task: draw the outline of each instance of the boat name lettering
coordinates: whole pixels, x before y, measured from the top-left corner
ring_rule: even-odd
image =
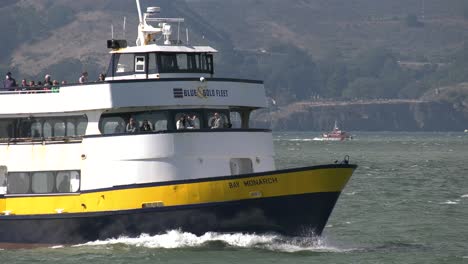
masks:
[[[229,95],[229,91],[225,89],[208,89],[203,87],[199,87],[196,89],[187,89],[175,88],[173,89],[174,93],[174,98],[195,97],[203,98],[214,97],[228,97]]]
[[[235,181],[237,182],[228,182],[228,185],[230,189],[237,188],[241,187],[240,186],[239,182]]]
[[[251,186],[261,185],[266,184],[274,184],[278,183],[278,179],[275,177],[269,177],[271,178],[254,179],[248,180],[244,180],[244,186],[250,187]]]

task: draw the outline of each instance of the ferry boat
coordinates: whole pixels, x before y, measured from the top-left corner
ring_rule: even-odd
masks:
[[[144,233],[152,235],[175,229],[200,234],[207,232],[247,232],[258,233],[275,232],[286,235],[321,234],[339,196],[357,166],[346,161],[342,163],[281,170],[275,169],[272,133],[269,129],[250,127],[250,115],[266,107],[265,90],[262,81],[216,77],[214,70],[214,48],[206,46],[191,46],[171,37],[175,25],[185,21],[181,19],[159,17],[159,8],[149,6],[144,14],[136,0],[139,18],[138,37],[135,46],[128,46],[125,40],[109,40],[110,56],[109,68],[104,82],[64,85],[51,91],[1,91],[0,99],[0,243],[27,244],[72,244],[123,236],[134,237]]]
[[[327,133],[323,133],[321,137],[316,137],[312,140],[319,141],[341,141],[348,140],[352,139],[352,136],[348,133],[340,129],[337,124],[337,121],[335,121],[334,127],[332,131]]]

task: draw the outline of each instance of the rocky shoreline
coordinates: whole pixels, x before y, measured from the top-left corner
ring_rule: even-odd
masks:
[[[468,126],[468,111],[456,107],[452,104],[446,102],[434,101],[406,100],[376,100],[372,101],[336,102],[301,102],[282,107],[272,108],[270,114],[266,114],[259,115],[255,118],[257,125],[267,126],[270,117],[271,124],[270,127],[276,131],[292,130],[301,131],[327,131],[331,129],[336,119],[342,129],[349,131],[464,131]]]

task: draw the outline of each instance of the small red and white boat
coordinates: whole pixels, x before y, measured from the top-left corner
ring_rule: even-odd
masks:
[[[339,129],[339,128],[336,121],[335,122],[334,127],[332,131],[327,133],[323,133],[321,137],[316,137],[312,140],[319,141],[341,141],[348,140],[352,139],[352,136],[348,133]]]

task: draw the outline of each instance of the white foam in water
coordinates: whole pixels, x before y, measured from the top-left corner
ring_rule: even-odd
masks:
[[[75,247],[123,244],[131,246],[151,248],[163,248],[168,249],[194,247],[201,247],[205,245],[209,242],[219,241],[223,242],[229,246],[241,248],[255,248],[285,252],[311,251],[316,252],[339,252],[350,251],[335,248],[326,245],[321,238],[313,237],[285,237],[277,235],[261,235],[237,233],[228,234],[209,232],[201,236],[197,236],[193,234],[175,230],[171,230],[164,234],[152,236],[145,234],[135,238],[122,237],[114,239],[110,239],[102,241],[96,241],[78,245]]]
[[[300,142],[309,142],[314,140],[311,138],[296,138],[294,139],[289,139],[285,141]]]
[[[462,198],[468,198],[468,194],[465,194],[460,197]]]
[[[62,245],[57,245],[55,246],[51,246],[50,249],[60,249],[65,247]]]
[[[459,202],[455,201],[448,200],[446,201],[440,204],[459,204],[457,203]]]

